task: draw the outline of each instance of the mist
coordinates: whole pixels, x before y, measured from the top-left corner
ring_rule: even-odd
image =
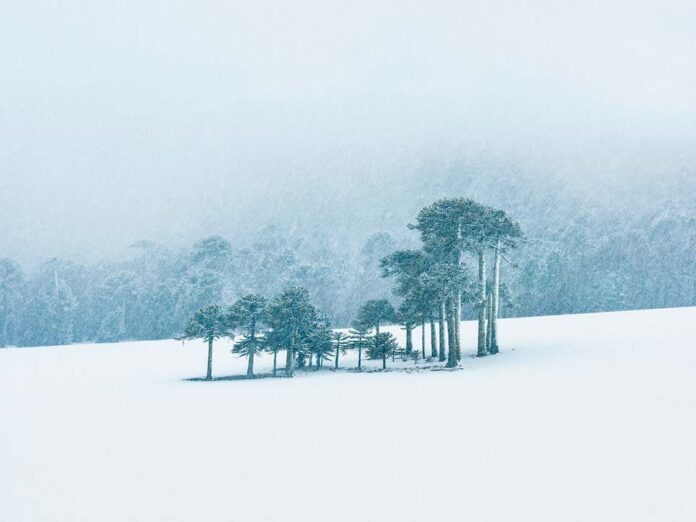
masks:
[[[559,183],[600,204],[607,191],[639,197],[683,198],[694,182],[696,124],[696,6],[689,2],[427,2],[205,2],[8,2],[0,8],[0,60],[2,64],[0,135],[0,247],[2,254],[30,265],[45,257],[60,256],[91,262],[124,256],[131,242],[144,238],[178,247],[215,233],[243,243],[252,231],[273,222],[292,223],[298,230],[332,229],[342,241],[362,241],[375,230],[398,231],[427,199],[447,193],[442,185],[473,171],[488,179],[524,177],[547,192]],[[456,188],[464,197],[471,188],[462,182]]]

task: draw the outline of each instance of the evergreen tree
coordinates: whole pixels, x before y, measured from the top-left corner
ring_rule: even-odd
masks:
[[[482,205],[472,200],[459,198],[460,199],[442,199],[423,209],[418,213],[417,224],[410,227],[420,231],[426,251],[449,263],[462,265],[465,252],[478,256],[479,298],[476,304],[478,309],[478,356],[487,355],[486,324],[486,249],[493,247],[498,243],[508,220],[500,211]],[[461,296],[457,296],[454,303],[456,322],[455,340],[460,347],[458,339],[461,301]]]
[[[355,321],[349,333],[350,335],[349,342],[350,348],[358,350],[358,370],[362,371],[362,355],[363,351],[370,343],[369,334],[370,330],[370,326],[361,324],[359,321]]]
[[[413,330],[417,325],[418,321],[408,301],[404,300],[399,306],[396,319],[398,323],[402,325],[405,332],[406,342],[405,351],[407,355],[410,355],[413,350]]]
[[[375,349],[377,348],[378,338],[380,331],[380,326],[385,323],[390,323],[396,320],[396,312],[391,304],[384,298],[379,300],[371,300],[362,305],[359,311],[357,320],[360,324],[367,325],[375,329]]]
[[[368,357],[371,359],[382,359],[382,369],[386,369],[386,364],[387,358],[393,354],[398,349],[398,345],[396,340],[392,334],[388,332],[383,332],[375,335],[375,343],[368,350]]]
[[[333,332],[328,318],[323,313],[317,313],[317,316],[310,328],[306,332],[303,337],[301,353],[303,357],[309,356],[314,357],[316,361],[317,369],[322,368],[325,361],[331,359],[333,347],[332,342],[332,336]]]
[[[316,325],[317,311],[310,302],[309,295],[306,289],[298,287],[294,287],[285,290],[268,305],[267,324],[273,331],[273,341],[282,345],[287,351],[285,372],[288,378],[294,375],[296,351],[302,348],[300,344]]]
[[[206,380],[212,380],[213,343],[216,339],[229,335],[229,330],[226,317],[219,305],[209,305],[196,312],[189,322],[184,332],[183,339],[202,339],[208,343],[207,369],[206,374]]]
[[[267,301],[264,297],[254,294],[248,294],[235,302],[229,309],[227,315],[227,320],[229,329],[241,333],[243,337],[240,341],[235,342],[232,352],[248,358],[247,369],[247,376],[254,376],[254,358],[263,346],[263,339],[259,336],[259,332],[263,324],[265,317],[267,305]]]
[[[335,347],[335,352],[334,365],[335,369],[339,369],[339,357],[341,353],[345,353],[348,342],[349,337],[346,333],[339,331],[335,331],[332,336],[333,343]]]
[[[519,224],[513,221],[501,210],[494,210],[488,214],[488,236],[494,245],[494,258],[492,292],[490,306],[490,336],[488,341],[489,347],[489,353],[494,354],[498,353],[499,349],[497,339],[497,320],[499,312],[500,288],[500,271],[501,257],[503,252],[517,246],[517,243],[522,236]]]

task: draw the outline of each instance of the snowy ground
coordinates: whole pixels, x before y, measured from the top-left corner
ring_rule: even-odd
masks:
[[[182,379],[204,373],[205,347],[199,343],[153,342],[0,350],[0,522],[119,521],[421,521],[694,521],[696,516],[696,308],[504,320],[500,327],[503,351],[499,356],[480,359],[465,357],[461,372],[299,374],[295,380],[192,382]],[[219,343],[215,356],[215,375],[244,373],[245,364]],[[474,324],[463,323],[463,336],[469,353],[473,353]],[[271,363],[267,359],[257,365],[261,371]]]

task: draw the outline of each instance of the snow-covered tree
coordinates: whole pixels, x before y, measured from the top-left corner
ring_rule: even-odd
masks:
[[[212,380],[213,348],[213,344],[216,339],[230,335],[226,317],[222,309],[219,305],[211,304],[197,311],[190,320],[185,329],[183,339],[203,339],[208,345],[206,380]]]
[[[229,309],[227,313],[227,323],[230,330],[242,334],[242,338],[234,343],[233,352],[248,359],[247,370],[247,376],[254,376],[254,358],[261,350],[263,346],[263,340],[259,335],[260,330],[265,320],[267,304],[267,300],[263,297],[255,294],[248,294],[235,302]]]

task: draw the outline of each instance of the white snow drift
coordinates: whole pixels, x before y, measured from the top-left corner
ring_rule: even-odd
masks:
[[[184,381],[205,372],[205,345],[172,341],[0,350],[0,520],[4,522],[115,521],[461,521],[696,521],[696,419],[696,308],[677,309],[504,320],[500,322],[501,355],[480,359],[464,357],[461,371],[299,374],[295,379],[203,382]],[[225,342],[216,344],[214,375],[244,374],[245,362],[231,355]],[[466,352],[474,353],[474,324],[462,324]],[[262,373],[270,368],[267,357],[256,366]],[[353,366],[356,358],[346,355],[341,366]]]

